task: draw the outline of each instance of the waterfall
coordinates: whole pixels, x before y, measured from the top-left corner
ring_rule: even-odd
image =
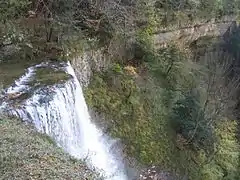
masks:
[[[103,175],[105,180],[126,180],[127,178],[124,171],[124,166],[121,160],[118,159],[119,155],[113,153],[112,149],[115,142],[106,135],[92,123],[79,81],[77,79],[72,67],[69,62],[65,67],[65,71],[73,77],[63,84],[57,84],[49,87],[41,88],[35,91],[33,95],[25,101],[24,101],[20,107],[8,108],[9,113],[26,121],[33,123],[38,130],[51,136],[57,143],[60,146],[66,151],[73,156],[80,159],[84,159],[90,167],[95,169]],[[30,66],[25,75],[15,82],[14,86],[11,87],[5,92],[10,93],[23,92],[31,88],[26,85],[26,81],[29,80],[34,73],[34,68]]]

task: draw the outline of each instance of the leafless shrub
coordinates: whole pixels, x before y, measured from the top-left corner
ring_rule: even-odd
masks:
[[[205,93],[204,102],[204,110],[206,115],[209,120],[209,125],[214,120],[226,117],[232,118],[233,113],[233,109],[234,109],[237,103],[237,92],[240,85],[240,78],[232,76],[231,73],[232,73],[233,57],[223,52],[209,52],[211,53],[206,53],[204,57],[202,58],[200,63],[202,64],[203,69],[201,77],[200,89]]]

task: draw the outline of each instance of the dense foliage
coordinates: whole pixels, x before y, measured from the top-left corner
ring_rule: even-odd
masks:
[[[207,151],[213,151],[214,138],[213,131],[213,127],[209,124],[205,118],[204,111],[197,96],[192,92],[188,93],[190,94],[185,95],[183,99],[178,100],[175,104],[173,108],[173,113],[172,118],[174,126],[174,129],[183,136],[187,140],[189,144],[193,144],[194,148],[199,149],[204,149]]]
[[[170,44],[156,51],[151,46],[151,26],[146,26],[139,32],[135,57],[137,60],[126,61],[118,64],[114,64],[110,70],[102,73],[96,73],[89,87],[86,91],[86,97],[89,105],[97,111],[104,114],[108,122],[110,133],[115,137],[120,137],[126,146],[127,153],[131,156],[135,157],[144,164],[155,164],[187,176],[191,179],[239,179],[239,161],[239,145],[236,138],[236,121],[232,121],[231,118],[236,118],[234,110],[237,104],[239,81],[232,73],[234,59],[230,51],[225,50],[226,44],[218,44],[218,41],[211,41],[211,38],[206,38],[204,44],[217,43],[212,45],[216,48],[208,50],[196,58],[192,50],[176,42],[174,46]]]
[[[39,55],[50,56],[49,58],[59,58],[60,55],[68,55],[72,53],[78,53],[83,49],[93,45],[109,46],[108,50],[114,57],[118,53],[116,49],[121,47],[127,49],[129,48],[127,41],[139,29],[146,27],[149,23],[153,26],[151,33],[161,30],[183,27],[188,25],[207,21],[211,18],[217,19],[225,15],[238,14],[239,0],[230,1],[228,0],[216,0],[200,1],[184,0],[180,1],[166,0],[140,0],[134,1],[90,0],[85,0],[81,1],[77,0],[10,0],[10,1],[0,1],[0,43],[2,48],[10,44],[14,44],[19,45],[23,59],[36,59]]]

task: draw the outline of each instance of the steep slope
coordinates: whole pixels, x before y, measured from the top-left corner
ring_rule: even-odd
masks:
[[[0,130],[1,134],[0,139],[0,179],[4,180],[7,179],[11,180],[18,179],[43,179],[50,180],[57,179],[61,180],[72,179],[90,180],[96,179],[96,173],[88,169],[84,162],[82,162],[73,158],[67,154],[61,149],[47,136],[43,134],[39,133],[31,126],[23,123],[18,119],[0,118]]]
[[[157,50],[152,47],[152,43],[146,31],[141,34],[140,41],[137,57],[123,62],[117,61],[111,65],[108,70],[101,72],[95,72],[88,87],[85,92],[89,106],[99,113],[105,116],[105,122],[108,126],[107,131],[114,136],[120,138],[125,146],[125,153],[136,158],[140,162],[147,166],[157,165],[162,171],[167,170],[173,173],[194,180],[213,180],[239,179],[239,146],[237,136],[237,117],[234,111],[239,100],[239,76],[237,62],[239,62],[239,56],[234,57],[228,49],[239,49],[237,37],[232,38],[231,27],[219,37],[205,35],[193,40],[190,47],[185,45],[180,40],[169,43]],[[191,39],[191,35],[184,40]],[[237,26],[233,31],[237,31]]]

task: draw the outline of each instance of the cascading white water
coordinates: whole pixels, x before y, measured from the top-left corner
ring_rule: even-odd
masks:
[[[46,133],[53,137],[57,143],[72,155],[78,158],[85,159],[89,165],[104,175],[106,180],[126,180],[127,178],[124,172],[124,165],[117,159],[117,155],[114,155],[111,151],[114,141],[102,133],[91,121],[87,106],[83,94],[81,86],[75,75],[74,71],[69,62],[65,71],[74,77],[65,83],[48,87],[48,90],[40,89],[35,92],[33,96],[28,99],[19,109],[11,109],[10,112],[14,115],[19,117],[26,121],[29,121],[33,123],[39,131]],[[15,93],[20,91],[24,91],[23,85],[34,73],[34,68],[29,68],[27,73],[17,81],[14,86],[8,89],[7,93]],[[25,86],[26,90],[29,87]]]

